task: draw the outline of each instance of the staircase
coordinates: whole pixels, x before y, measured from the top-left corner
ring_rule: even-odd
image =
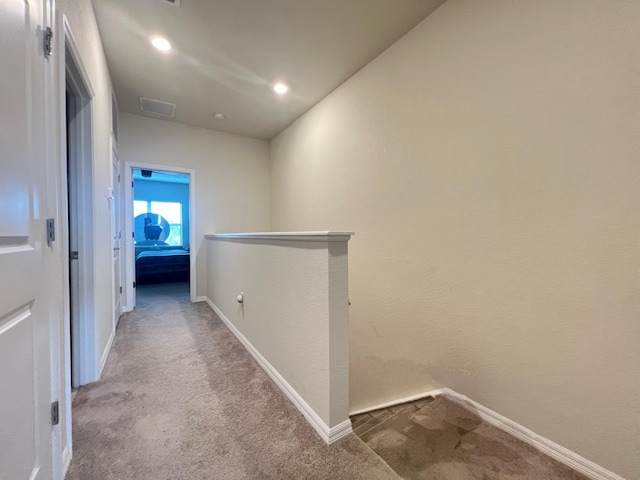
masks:
[[[410,480],[487,480],[491,479],[512,480],[587,480],[587,478],[503,431],[489,424],[473,413],[442,397],[429,397],[416,401],[357,415],[351,417],[354,432],[402,478]]]

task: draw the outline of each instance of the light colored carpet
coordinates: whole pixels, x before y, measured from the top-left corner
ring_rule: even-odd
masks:
[[[120,320],[115,341],[101,381],[79,389],[73,403],[73,458],[67,480],[87,480],[252,479],[399,479],[397,475],[354,434],[331,446],[326,445],[205,303],[189,304],[185,286],[174,286],[175,295],[167,296],[172,286],[148,286],[139,291],[138,307]]]
[[[396,471],[407,480],[565,480],[587,480],[586,478],[501,430],[483,421],[476,415],[441,397],[435,399],[423,400],[357,416],[352,419],[354,431]]]

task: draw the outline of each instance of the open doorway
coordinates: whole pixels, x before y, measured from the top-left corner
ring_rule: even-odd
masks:
[[[127,247],[127,305],[129,310],[138,303],[138,294],[149,293],[153,294],[182,293],[188,294],[191,300],[195,300],[195,260],[192,249],[194,226],[193,209],[194,171],[186,169],[175,169],[171,167],[155,166],[127,163],[125,168],[128,178],[126,184],[129,190],[125,196],[126,209],[125,217],[131,231],[126,238],[131,243]]]
[[[68,242],[68,277],[70,337],[70,356],[71,386],[75,388],[97,380],[99,373],[95,360],[96,354],[95,348],[93,299],[94,283],[93,277],[94,263],[92,230],[93,232],[93,191],[92,104],[93,92],[68,29],[65,22],[65,84],[67,176],[66,189],[68,193],[66,226]]]

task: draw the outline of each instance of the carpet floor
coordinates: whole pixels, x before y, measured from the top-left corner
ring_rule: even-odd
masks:
[[[476,415],[441,397],[426,399],[352,417],[354,432],[376,452],[403,478],[409,480],[494,480],[587,480],[585,477],[512,436],[484,421]]]
[[[114,343],[101,380],[78,390],[73,403],[73,459],[66,480],[113,480],[286,479],[399,479],[397,475],[357,436],[351,435],[334,445],[327,446],[213,312],[206,303],[191,304],[184,286],[163,285],[140,288],[137,308],[121,318]]]
[[[581,476],[444,399],[424,400],[352,418],[355,433],[331,446],[327,446],[206,303],[190,304],[188,283],[139,287],[137,309],[122,316],[101,381],[78,389],[73,402],[73,458],[66,480],[197,480],[340,479],[520,480],[585,479]]]

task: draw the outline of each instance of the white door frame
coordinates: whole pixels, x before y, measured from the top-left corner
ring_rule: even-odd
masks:
[[[55,75],[54,90],[50,97],[57,98],[56,141],[56,157],[52,162],[55,166],[56,195],[58,227],[60,250],[58,254],[59,268],[59,279],[62,283],[59,301],[61,317],[54,327],[56,348],[51,349],[54,353],[53,364],[55,368],[53,386],[59,402],[60,432],[54,432],[53,445],[54,479],[63,480],[70,465],[72,454],[72,427],[71,410],[72,398],[71,394],[70,335],[69,269],[69,256],[67,186],[66,121],[66,95],[65,40],[54,43]],[[55,36],[62,38],[69,26],[62,13],[55,11]]]
[[[196,245],[195,186],[195,170],[186,168],[137,162],[125,161],[124,174],[124,225],[125,247],[125,301],[126,307],[123,311],[131,311],[135,306],[135,291],[133,285],[135,278],[135,267],[133,207],[133,169],[139,169],[183,173],[190,174],[189,189],[189,216],[190,226],[189,230],[190,276],[190,302],[196,302],[197,288],[196,253],[194,246]]]
[[[73,361],[74,386],[84,385],[98,380],[100,375],[100,367],[96,343],[96,322],[94,306],[94,244],[93,240],[94,224],[94,193],[93,189],[94,179],[93,165],[95,112],[93,101],[95,94],[67,19],[63,16],[63,28],[59,35],[65,34],[60,40],[61,77],[60,100],[62,121],[61,178],[61,190],[66,196],[69,186],[67,180],[67,155],[65,97],[66,86],[70,85],[75,94],[80,100],[75,119],[70,126],[69,135],[70,140],[69,163],[75,162],[78,179],[76,186],[78,199],[78,234],[77,297],[78,313],[71,318],[69,301],[70,297],[69,276],[69,225],[68,218],[69,206],[66,198],[62,200],[64,205],[60,221],[60,230],[63,241],[64,289],[65,313],[65,328],[69,329],[70,323],[73,322],[71,348],[73,348],[73,355],[68,347],[66,353],[68,368],[66,374],[70,379],[71,371],[71,361]]]

